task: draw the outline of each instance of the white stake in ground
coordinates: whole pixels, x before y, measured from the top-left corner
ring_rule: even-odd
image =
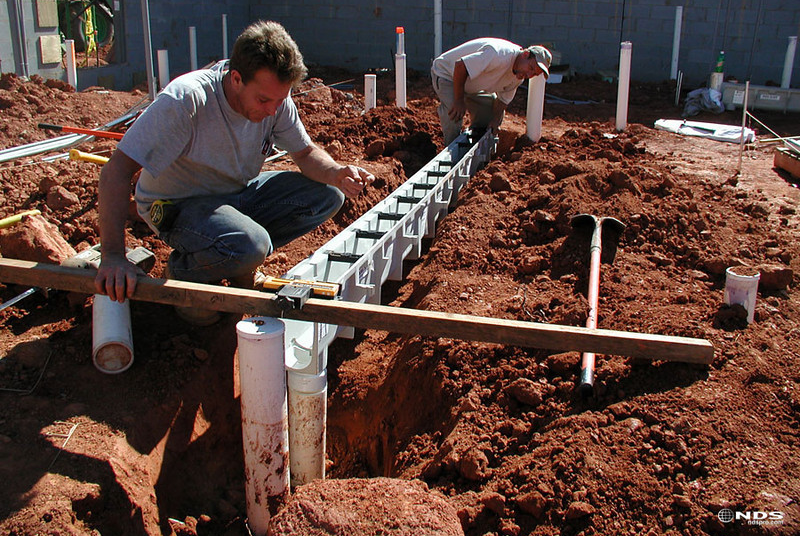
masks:
[[[67,81],[69,84],[77,89],[77,78],[76,61],[74,40],[65,40],[66,50]]]
[[[255,536],[266,535],[270,516],[288,498],[290,473],[289,463],[288,414],[284,350],[284,325],[280,320],[269,317],[252,317],[237,323],[237,329],[243,443],[246,481],[246,501],[249,526]]]
[[[407,106],[406,99],[406,57],[404,43],[404,27],[396,27],[396,34],[395,76],[396,80],[396,106],[404,108]]]
[[[158,74],[158,79],[159,89],[163,90],[170,81],[169,68],[169,63],[168,50],[162,49],[157,50]]]
[[[191,26],[189,28],[189,43],[190,65],[190,70],[192,71],[197,70],[198,66],[197,53],[196,28],[197,27]]]
[[[365,112],[371,109],[376,107],[376,74],[365,74],[364,79],[365,110]]]
[[[627,122],[629,92],[632,43],[628,41],[620,43],[620,60],[618,80],[618,88],[616,118],[616,131],[622,131],[626,128]]]
[[[227,60],[228,56],[228,40],[227,19],[227,15],[222,13],[222,58]]]
[[[797,42],[797,36],[790,36],[787,48],[784,65],[782,79],[781,88],[786,89],[790,87]]]
[[[681,38],[682,20],[683,6],[677,6],[676,10],[673,40],[672,59],[671,64],[670,79],[672,80],[676,79],[678,71],[680,42]]]
[[[534,76],[528,80],[527,111],[526,115],[527,135],[532,141],[537,142],[541,136],[546,81],[544,76]]]

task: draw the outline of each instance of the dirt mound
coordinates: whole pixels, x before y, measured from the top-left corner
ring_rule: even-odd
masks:
[[[711,366],[600,355],[591,397],[577,394],[580,354],[358,330],[353,340],[338,340],[329,348],[328,474],[344,480],[382,476],[422,481],[456,511],[465,534],[796,534],[800,529],[797,415],[800,409],[798,259],[798,191],[772,165],[771,146],[749,148],[741,161],[736,145],[681,137],[650,128],[654,118],[679,116],[669,84],[632,86],[628,129],[614,131],[614,87],[594,79],[547,86],[550,94],[595,104],[546,104],[542,139],[534,144],[524,138],[524,90],[513,101],[501,138],[503,150],[468,183],[420,260],[406,263],[404,282],[385,285],[384,302],[396,306],[576,326],[586,322],[589,239],[570,224],[575,213],[615,217],[627,225],[612,263],[602,265],[598,325],[607,329],[697,337],[712,341],[716,352]],[[59,293],[37,294],[0,313],[0,480],[0,530],[8,534],[247,534],[234,315],[208,329],[183,324],[168,307],[142,302],[132,303],[135,363],[124,375],[104,376],[91,366],[91,298]],[[364,114],[359,81],[330,88],[325,85],[361,75],[320,70],[294,96],[310,135],[339,159],[369,168],[379,178],[365,196],[349,201],[335,219],[273,254],[261,270],[279,276],[322,245],[410,176],[442,148],[434,100],[425,73],[411,73],[408,109],[392,107],[391,76],[378,73],[379,107]],[[38,208],[77,251],[96,243],[96,165],[61,159],[23,158],[2,165],[0,197],[7,214]],[[120,115],[141,99],[141,93],[79,92],[4,75],[0,81],[0,149],[55,136],[36,127],[38,121],[94,128]],[[763,272],[754,323],[748,326],[739,309],[723,306],[724,270],[736,264]],[[157,254],[153,275],[161,275],[168,251],[133,214],[126,230],[129,246],[145,246]],[[757,114],[782,136],[796,134],[796,116]],[[115,143],[98,140],[79,149],[107,153]],[[739,124],[738,113],[699,119]],[[0,295],[4,301],[26,289],[3,285]],[[286,158],[268,164],[275,168],[291,168]]]

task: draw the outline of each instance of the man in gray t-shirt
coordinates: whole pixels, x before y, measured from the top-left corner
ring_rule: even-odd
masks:
[[[132,179],[141,168],[134,194],[138,213],[158,235],[174,249],[169,258],[166,275],[182,280],[205,283],[225,279],[238,283],[251,282],[255,270],[274,249],[315,228],[337,212],[347,197],[357,196],[375,177],[360,167],[340,165],[309,139],[290,95],[291,89],[308,74],[296,44],[280,24],[260,21],[249,26],[236,41],[230,61],[178,77],[167,86],[128,131],[101,172],[99,190],[99,219],[103,258],[95,280],[96,291],[119,301],[132,296],[139,270],[125,258],[125,223]],[[287,151],[301,172],[261,172],[262,165],[274,146]]]
[[[474,129],[498,128],[503,121],[505,109],[514,97],[516,90],[524,80],[542,74],[547,79],[552,56],[546,48],[537,45],[525,48],[503,39],[493,38],[479,38],[464,43],[442,54],[433,61],[431,72],[433,87],[441,103],[438,109],[445,144],[449,145],[461,132],[463,118],[468,109],[472,115],[472,125]]]

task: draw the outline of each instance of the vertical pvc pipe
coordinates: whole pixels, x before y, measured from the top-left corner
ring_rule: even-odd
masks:
[[[76,61],[74,40],[65,40],[66,52],[67,82],[77,90],[77,65]]]
[[[434,0],[434,58],[438,57],[442,52],[442,0]]]
[[[376,74],[365,74],[364,81],[365,107],[365,111],[369,110],[376,107]]]
[[[625,129],[627,124],[628,105],[632,46],[632,42],[626,41],[621,43],[620,54],[620,62],[618,80],[618,88],[616,118],[616,130],[621,131]]]
[[[542,123],[546,81],[544,76],[536,76],[528,79],[528,88],[526,121],[527,125],[527,135],[532,141],[537,142],[541,136]]]
[[[675,21],[673,39],[673,45],[670,77],[671,81],[677,78],[679,58],[679,54],[681,35],[683,6],[677,6],[676,9]]]
[[[748,102],[749,96],[749,79],[745,84],[745,92],[743,104],[743,109],[741,126],[740,141],[740,147],[737,171],[737,174],[741,175],[742,169],[742,160],[744,144],[745,134],[745,129],[747,113]]]
[[[266,534],[270,517],[288,499],[290,474],[289,463],[288,412],[284,350],[284,324],[279,320],[267,317],[252,317],[237,323],[237,332],[241,397],[242,430],[246,479],[246,501],[249,526],[254,535],[261,536]]]
[[[133,348],[129,301],[120,302],[112,301],[107,295],[95,295],[92,308],[92,333],[93,337],[92,352],[93,363],[97,369],[105,373],[112,374],[120,373],[128,369],[133,363]]]
[[[287,375],[288,383],[290,474],[291,486],[299,486],[325,477],[326,428],[327,406],[327,373],[325,369],[318,375],[297,373],[290,370]]]
[[[781,88],[787,89],[790,87],[797,42],[797,36],[790,36],[787,48],[784,65],[782,79]]]
[[[150,26],[149,4],[148,0],[141,0],[142,15],[143,21],[144,40],[145,50],[145,57],[148,85],[148,91],[150,99],[154,100],[157,92],[156,89],[156,81],[153,67],[152,46]]]
[[[198,69],[197,53],[196,27],[190,25],[189,30],[189,43],[190,65],[190,70],[193,71]]]
[[[159,89],[163,90],[170,81],[168,51],[164,49],[160,49],[157,51],[158,77]]]
[[[404,27],[396,27],[396,33],[397,45],[395,59],[396,97],[396,106],[404,108],[407,106],[406,97],[406,57],[404,45]]]
[[[222,59],[228,59],[228,42],[227,21],[227,15],[222,13]]]

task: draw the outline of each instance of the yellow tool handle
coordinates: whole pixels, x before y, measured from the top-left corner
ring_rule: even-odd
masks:
[[[4,229],[22,221],[26,217],[37,215],[41,214],[40,210],[36,209],[25,211],[15,215],[0,219],[0,229]]]
[[[80,151],[76,149],[71,149],[69,153],[70,160],[81,160],[94,163],[100,164],[104,164],[108,162],[109,158],[101,156]]]

